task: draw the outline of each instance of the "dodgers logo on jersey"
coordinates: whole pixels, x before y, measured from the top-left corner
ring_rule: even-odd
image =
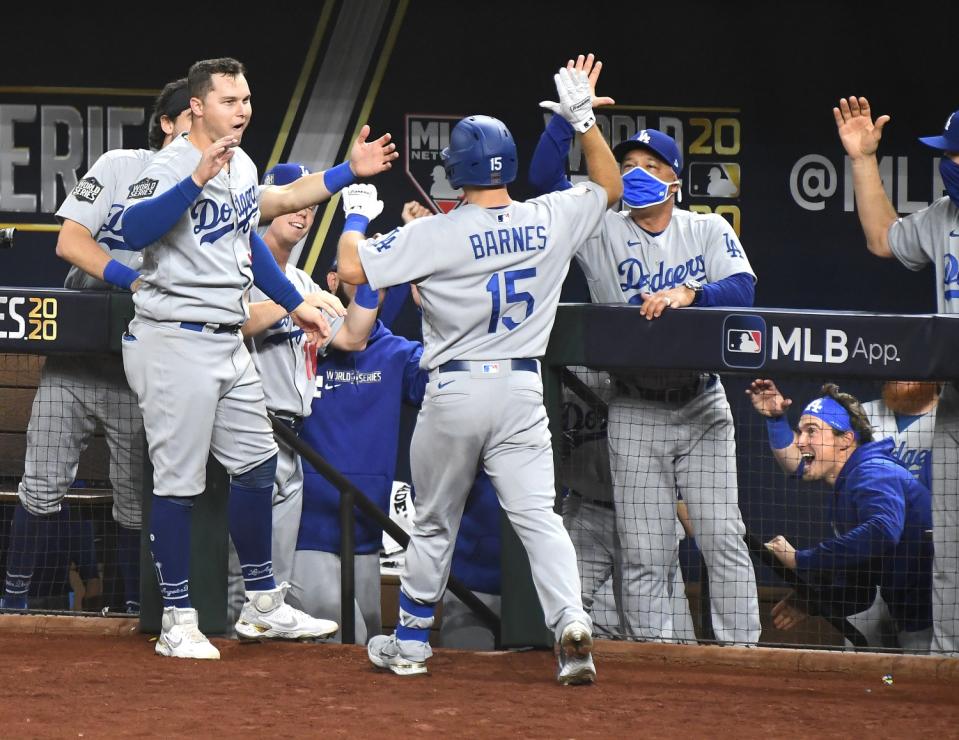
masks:
[[[675,287],[682,284],[689,279],[704,276],[706,272],[704,256],[700,255],[680,264],[667,267],[661,260],[655,273],[649,272],[640,259],[631,257],[619,263],[618,271],[623,280],[619,285],[624,293],[632,291],[649,292],[654,292]],[[638,294],[631,297],[629,302],[635,304],[643,302]]]
[[[726,317],[723,324],[723,361],[728,367],[754,369],[762,367],[765,362],[765,353],[766,322],[761,316],[734,314]]]
[[[453,126],[465,116],[457,115],[436,115],[426,116],[407,113],[405,117],[406,151],[405,171],[407,175],[424,198],[430,202],[436,212],[448,213],[459,206],[462,201],[463,193],[461,188],[455,188],[449,183],[440,153],[449,143],[450,132]]]
[[[96,241],[111,250],[128,250],[123,237],[121,223],[120,223],[125,209],[123,204],[112,204],[106,220],[100,228],[95,237]]]
[[[943,281],[943,294],[945,299],[948,300],[959,298],[959,260],[952,254],[944,254]]]

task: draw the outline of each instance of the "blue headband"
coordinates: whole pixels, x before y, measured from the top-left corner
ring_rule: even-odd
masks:
[[[831,397],[826,396],[811,401],[803,410],[802,415],[810,415],[820,419],[836,431],[843,432],[848,432],[852,431],[857,442],[859,441],[859,434],[852,426],[848,412],[843,406]]]

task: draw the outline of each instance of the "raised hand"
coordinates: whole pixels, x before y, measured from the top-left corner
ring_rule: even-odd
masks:
[[[357,177],[370,177],[390,169],[393,161],[398,157],[395,144],[391,142],[391,134],[387,133],[372,141],[366,141],[370,134],[370,125],[364,125],[352,147],[350,155],[350,168]]]
[[[376,187],[370,184],[353,184],[343,191],[343,208],[346,215],[356,214],[364,217],[371,221],[382,213],[384,205],[382,201],[378,200]]]
[[[320,309],[333,316],[346,316],[346,309],[338,297],[330,292],[321,290],[316,292],[308,294],[304,296],[304,301],[315,307]]]
[[[763,416],[774,418],[783,416],[792,403],[791,399],[785,399],[772,380],[755,379],[746,390],[746,394],[752,402],[754,409]]]
[[[239,141],[231,134],[216,141],[202,153],[200,161],[192,174],[193,179],[200,188],[204,187],[207,182],[215,177],[232,158]]]
[[[855,159],[876,154],[883,128],[890,121],[890,116],[886,115],[881,116],[873,123],[871,110],[867,98],[854,96],[839,100],[839,107],[832,108],[841,142],[850,158]]]
[[[561,68],[554,78],[559,102],[551,101],[541,101],[539,106],[560,115],[579,133],[585,133],[596,123],[592,108],[592,96],[588,75],[581,69],[576,69],[574,64],[573,68],[565,67]]]
[[[586,74],[588,79],[591,95],[592,108],[615,104],[615,101],[610,97],[597,97],[596,92],[596,86],[598,79],[603,67],[603,62],[595,60],[594,54],[590,53],[587,56],[579,55],[575,61],[571,59],[567,63],[567,69],[576,69]]]

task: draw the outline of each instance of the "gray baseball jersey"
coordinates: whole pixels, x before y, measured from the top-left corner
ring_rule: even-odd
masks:
[[[566,190],[493,210],[468,204],[447,214],[416,220],[381,237],[360,243],[360,257],[371,287],[383,288],[407,282],[417,283],[422,297],[424,349],[422,367],[429,370],[453,359],[533,358],[544,354],[571,254],[595,232],[600,220],[600,205],[606,202],[605,190],[591,182]]]
[[[899,219],[890,226],[888,233],[888,242],[893,255],[910,270],[917,271],[930,263],[934,264],[937,287],[937,309],[939,313],[959,313],[959,210],[949,197],[943,197],[926,208]]]
[[[953,382],[945,387],[938,409],[933,446],[936,452],[933,462],[932,485],[933,533],[935,554],[933,568],[933,650],[959,655],[959,531],[959,485],[959,392]],[[917,270],[931,262],[935,267],[938,311],[942,313],[959,313],[959,208],[947,197],[942,197],[926,208],[898,220],[891,225],[888,232],[888,242],[893,255],[910,270]]]
[[[174,226],[160,239],[143,250],[143,286],[133,295],[138,317],[158,321],[240,324],[248,317],[243,294],[253,283],[249,234],[257,225],[259,217],[258,197],[260,192],[255,164],[238,146],[230,163],[205,185],[201,194]],[[192,174],[201,158],[201,153],[185,136],[181,136],[155,155],[129,190],[127,207],[164,193]]]
[[[296,326],[288,315],[253,338],[253,360],[260,374],[264,387],[267,408],[271,411],[306,417],[311,414],[316,381],[308,375],[303,331]],[[285,272],[286,276],[303,296],[323,290],[303,271],[288,263]],[[344,318],[327,316],[331,330],[329,339],[317,350],[323,354],[342,326]],[[250,293],[250,302],[256,302],[270,300],[259,288],[253,287]]]
[[[670,569],[676,558],[676,491],[682,491],[709,576],[713,627],[720,643],[754,644],[760,636],[757,590],[751,560],[742,536],[746,532],[738,506],[735,441],[731,410],[719,380],[690,373],[643,373],[616,374],[643,388],[698,387],[698,393],[684,406],[632,397],[617,397],[610,401],[608,435],[617,529],[620,543],[623,616],[628,635],[657,640],[669,638],[672,620]],[[628,211],[606,213],[602,230],[576,254],[585,274],[593,302],[642,304],[640,294],[673,288],[690,279],[709,284],[738,273],[754,274],[737,236],[726,220],[714,214],[700,214],[674,209],[668,227],[658,235],[649,234],[633,222]]]
[[[122,218],[130,186],[134,183],[154,153],[147,150],[113,150],[103,154],[86,173],[62,203],[56,214],[59,220],[68,219],[86,227],[102,249],[112,258],[136,270],[140,270],[143,262],[142,253],[126,247],[121,229]],[[116,287],[89,275],[75,266],[71,266],[63,287],[80,290],[110,290]]]
[[[895,445],[892,455],[906,466],[910,473],[927,487],[931,487],[931,462],[933,454],[933,439],[936,416],[935,410],[917,417],[899,417],[887,407],[881,399],[862,404],[873,428],[875,439],[891,438]],[[901,429],[900,425],[901,421],[909,421],[908,425]]]
[[[433,369],[411,444],[411,470],[417,495],[417,512],[401,578],[402,594],[421,604],[435,605],[443,594],[450,569],[455,533],[480,463],[487,472],[502,506],[528,553],[533,579],[548,626],[557,638],[571,622],[591,623],[583,608],[575,551],[560,517],[553,511],[555,496],[551,447],[539,373],[534,364],[514,361],[544,354],[564,278],[575,249],[598,229],[608,200],[603,188],[591,182],[566,191],[494,209],[467,204],[451,213],[418,220],[384,236],[360,244],[359,255],[372,288],[381,288],[409,281],[418,283],[422,300],[425,347],[422,368]],[[434,616],[415,615],[401,607],[400,626],[420,630],[431,627]],[[411,656],[429,657],[429,645],[417,640],[400,640]],[[455,368],[442,368],[450,360],[476,360]]]

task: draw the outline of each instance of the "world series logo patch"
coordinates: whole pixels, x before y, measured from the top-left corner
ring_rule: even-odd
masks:
[[[79,181],[70,194],[78,200],[93,203],[97,198],[103,189],[103,185],[94,177],[85,177]]]
[[[128,199],[139,199],[151,197],[154,193],[158,184],[158,180],[150,178],[144,178],[129,187]]]

